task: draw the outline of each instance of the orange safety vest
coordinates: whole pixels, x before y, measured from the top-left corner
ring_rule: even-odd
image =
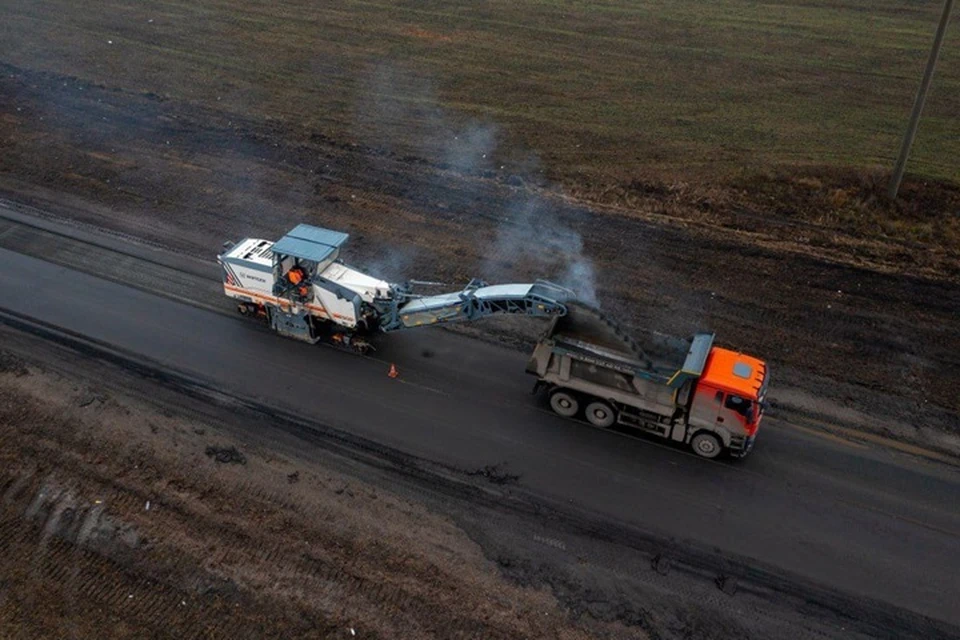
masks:
[[[304,276],[303,271],[299,268],[293,268],[288,272],[287,276],[290,282],[295,285],[299,284],[303,280]]]

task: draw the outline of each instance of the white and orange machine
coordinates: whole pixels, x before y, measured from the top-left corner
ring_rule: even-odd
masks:
[[[475,279],[460,291],[429,295],[417,292],[414,287],[437,287],[439,283],[413,281],[397,284],[369,275],[345,264],[341,259],[341,249],[349,236],[344,233],[301,223],[276,242],[252,238],[226,244],[217,262],[222,266],[224,294],[237,300],[240,313],[266,318],[274,330],[283,335],[311,342],[326,338],[362,351],[371,347],[365,338],[371,334],[440,323],[469,320],[500,313],[551,316],[566,314],[566,302],[576,296],[571,290],[543,281],[527,284],[490,285]]]

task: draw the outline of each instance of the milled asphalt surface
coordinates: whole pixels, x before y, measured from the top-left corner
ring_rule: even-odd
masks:
[[[694,540],[725,552],[750,557],[855,595],[873,598],[954,624],[960,624],[960,580],[956,579],[960,560],[960,469],[876,447],[848,442],[768,419],[750,458],[738,463],[708,462],[654,440],[628,438],[555,417],[529,394],[534,379],[524,374],[525,355],[433,328],[385,336],[371,359],[277,337],[256,323],[215,311],[226,306],[219,298],[205,309],[0,248],[0,292],[4,308],[110,344],[207,381],[227,391],[302,415],[410,454],[466,470],[498,465],[506,473],[519,475],[518,486],[528,492],[595,512],[600,518],[683,540]],[[141,282],[151,273],[180,290],[195,276],[198,289],[217,291],[216,282],[203,279],[216,265],[194,268],[192,277],[176,270],[178,283],[163,275],[165,266],[118,258],[129,270],[110,277]],[[397,381],[385,375],[391,361],[401,370]],[[157,250],[142,247],[133,251],[153,255]],[[167,255],[171,263],[188,259]]]

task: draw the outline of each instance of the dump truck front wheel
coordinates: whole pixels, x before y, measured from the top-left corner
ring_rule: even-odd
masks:
[[[552,392],[549,399],[550,405],[554,412],[563,417],[574,417],[579,411],[579,400],[571,393],[561,389]]]
[[[614,409],[607,403],[599,399],[588,404],[585,410],[585,416],[588,422],[596,427],[607,428],[613,425],[616,419],[616,415]]]
[[[709,459],[713,459],[719,456],[722,451],[722,445],[719,439],[713,434],[706,432],[699,432],[691,439],[691,447],[697,455]]]

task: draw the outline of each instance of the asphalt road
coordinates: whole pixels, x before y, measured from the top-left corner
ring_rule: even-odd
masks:
[[[524,374],[524,355],[431,328],[385,337],[373,359],[280,338],[255,324],[0,248],[0,294],[5,308],[128,350],[241,395],[280,407],[414,455],[467,470],[493,465],[519,477],[518,486],[525,491],[592,510],[601,517],[644,530],[695,541],[770,564],[855,595],[871,597],[954,624],[960,624],[960,579],[960,518],[957,507],[960,472],[956,468],[799,429],[770,418],[762,428],[754,453],[742,463],[709,462],[651,440],[626,438],[555,417],[528,394],[534,380]],[[387,377],[387,362],[397,363],[400,379]]]

